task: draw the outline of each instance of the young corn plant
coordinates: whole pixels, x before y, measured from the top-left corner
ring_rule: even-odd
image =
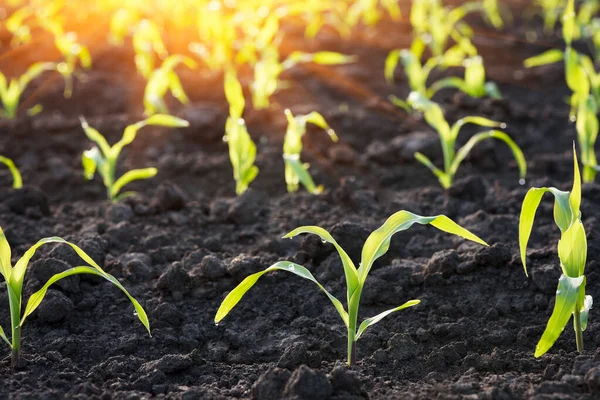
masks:
[[[143,19],[135,26],[132,41],[135,54],[135,62],[137,70],[144,78],[149,79],[155,68],[155,62],[156,56],[163,60],[167,58],[168,54],[162,38],[159,26],[154,22],[147,19]]]
[[[0,326],[0,338],[9,345],[12,351],[11,364],[13,369],[21,355],[21,335],[24,322],[36,309],[43,300],[50,286],[63,278],[78,274],[90,274],[102,277],[110,282],[124,292],[133,305],[138,318],[150,333],[150,327],[148,318],[143,308],[135,298],[131,296],[128,292],[115,277],[105,272],[90,256],[77,246],[59,237],[50,237],[42,239],[30,248],[13,266],[11,262],[11,248],[1,228],[0,229],[0,272],[6,284],[8,294],[11,322],[11,339]],[[44,284],[42,288],[30,296],[23,312],[22,309],[23,296],[22,295],[24,278],[30,261],[39,247],[51,243],[60,243],[69,245],[87,265],[75,267],[54,275]]]
[[[395,308],[390,309],[365,320],[357,326],[360,298],[369,273],[375,261],[388,251],[392,237],[395,233],[409,229],[415,223],[423,225],[430,224],[438,229],[487,246],[485,242],[444,215],[433,216],[429,217],[421,216],[402,210],[389,217],[386,222],[369,236],[363,246],[361,260],[358,269],[344,250],[326,230],[317,226],[306,226],[300,227],[287,234],[283,238],[292,238],[300,234],[307,233],[318,235],[322,241],[332,244],[336,249],[341,259],[347,287],[347,311],[342,303],[321,285],[314,277],[309,270],[302,266],[288,261],[281,261],[274,264],[262,271],[248,276],[224,298],[215,316],[215,323],[219,323],[233,309],[246,293],[258,280],[261,276],[269,272],[279,270],[290,272],[314,283],[323,291],[332,303],[347,328],[348,336],[348,364],[353,365],[356,361],[356,343],[367,329],[392,313],[418,304],[421,300],[411,300]]]
[[[150,116],[157,113],[167,114],[169,110],[164,98],[169,90],[173,97],[181,103],[185,105],[189,104],[189,99],[184,91],[180,80],[174,69],[181,63],[191,69],[196,68],[197,64],[189,57],[178,55],[173,55],[166,58],[160,67],[152,72],[149,76],[145,89],[143,103],[144,103],[145,115]]]
[[[292,193],[297,191],[301,182],[309,193],[314,194],[322,193],[323,185],[316,186],[308,170],[310,164],[302,163],[300,158],[302,150],[302,138],[306,133],[307,129],[306,124],[309,123],[316,125],[326,131],[332,141],[337,142],[338,138],[334,131],[328,124],[320,113],[314,112],[304,115],[294,116],[289,109],[285,109],[285,113],[288,123],[286,134],[284,139],[283,152],[283,157],[285,164],[285,178],[288,192]]]
[[[261,57],[254,67],[254,81],[251,86],[252,97],[254,108],[258,110],[263,109],[268,109],[270,106],[270,98],[277,90],[281,85],[279,78],[282,72],[289,69],[298,64],[311,62],[323,65],[336,65],[349,63],[355,61],[355,57],[344,55],[339,53],[326,51],[313,53],[307,53],[296,51],[292,52],[283,62],[280,62],[278,49],[274,46],[267,46],[263,51]]]
[[[242,87],[233,69],[227,69],[225,76],[224,87],[226,98],[229,104],[230,113],[226,123],[224,141],[228,144],[230,160],[233,168],[233,173],[236,184],[236,193],[239,195],[245,192],[248,188],[250,183],[255,179],[259,172],[258,167],[254,165],[256,157],[256,146],[248,132],[244,119],[242,117],[245,106],[245,99],[243,93]]]
[[[86,180],[91,180],[97,171],[102,178],[107,192],[108,199],[114,202],[135,194],[135,192],[120,192],[126,185],[136,180],[148,179],[155,176],[158,172],[156,168],[149,168],[130,170],[117,179],[116,175],[117,169],[117,162],[123,148],[135,140],[138,130],[149,125],[169,127],[186,127],[190,124],[182,119],[169,115],[157,114],[126,127],[122,137],[116,144],[110,146],[104,136],[90,126],[85,119],[81,118],[81,124],[87,137],[96,144],[93,148],[84,152],[82,156],[82,163]]]
[[[18,78],[8,80],[4,74],[0,71],[0,101],[2,106],[0,109],[0,118],[13,119],[17,117],[18,108],[22,94],[32,80],[36,78],[44,72],[56,69],[56,64],[49,62],[39,62],[34,64],[22,75]],[[41,111],[41,105],[36,105],[27,111],[28,115],[35,115]]]
[[[462,127],[467,124],[474,124],[484,127],[497,128],[495,127],[505,128],[506,124],[475,116],[470,116],[462,118],[450,126],[444,116],[442,109],[438,104],[424,98],[413,92],[409,98],[411,106],[424,113],[425,118],[429,125],[437,131],[441,141],[444,163],[444,170],[435,166],[431,160],[421,153],[415,153],[415,158],[430,169],[438,179],[444,189],[451,188],[457,169],[477,143],[487,139],[497,139],[506,143],[512,152],[520,172],[520,182],[523,183],[526,175],[526,163],[523,153],[517,144],[504,132],[494,129],[476,134],[463,146],[459,149],[455,150],[457,138]]]
[[[581,180],[576,152],[574,147],[574,179],[571,191],[562,191],[552,187],[532,188],[528,191],[523,202],[520,218],[519,229],[519,242],[521,259],[527,276],[526,253],[527,245],[534,221],[536,211],[544,194],[549,192],[555,197],[554,208],[554,220],[561,232],[561,238],[558,244],[558,255],[562,272],[558,285],[554,308],[543,334],[536,347],[535,357],[540,357],[551,349],[572,316],[576,338],[577,352],[583,352],[583,332],[587,326],[589,312],[593,303],[592,297],[585,294],[586,278],[584,274],[587,255],[587,244],[585,231],[581,219],[580,205],[581,201]]]
[[[77,34],[73,32],[64,33],[62,27],[57,23],[52,24],[48,23],[48,29],[52,31],[55,37],[55,44],[64,59],[56,65],[56,70],[62,75],[65,82],[64,97],[71,98],[73,89],[74,76],[81,76],[76,66],[81,65],[83,70],[88,71],[92,66],[92,59],[88,48],[78,42]]]
[[[0,163],[2,163],[8,168],[11,173],[13,180],[13,189],[18,189],[22,188],[23,184],[22,181],[22,177],[19,170],[16,166],[12,159],[2,156],[0,156]]]

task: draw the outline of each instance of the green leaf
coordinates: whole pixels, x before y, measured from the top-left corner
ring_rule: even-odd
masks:
[[[556,298],[554,308],[545,330],[541,338],[536,347],[535,354],[536,359],[546,353],[554,344],[564,329],[570,318],[575,308],[577,301],[579,289],[584,279],[584,275],[576,278],[571,278],[563,274],[560,278],[556,294]]]
[[[56,64],[51,62],[37,62],[32,65],[28,69],[19,79],[19,85],[21,93],[31,81],[36,78],[44,72],[56,69]]]
[[[231,69],[228,69],[225,74],[225,80],[224,85],[225,93],[230,109],[229,113],[231,118],[236,119],[241,118],[245,107],[245,101],[241,85],[236,75],[235,70]]]
[[[391,83],[393,82],[394,72],[400,60],[401,50],[392,50],[388,55],[385,61],[384,75],[387,82]]]
[[[403,309],[414,306],[420,303],[420,300],[411,300],[398,307],[385,311],[373,317],[367,319],[363,321],[360,325],[355,338],[357,340],[359,339],[367,328],[377,323],[390,314]]]
[[[530,188],[524,199],[519,221],[519,242],[521,258],[526,275],[528,275],[526,264],[526,248],[531,232],[536,212],[544,193],[549,192],[553,194],[555,198],[554,207],[554,219],[561,232],[565,232],[571,224],[572,216],[569,200],[570,192],[561,191],[555,188]]]
[[[6,157],[2,156],[0,156],[0,163],[2,163],[6,165],[9,169],[12,175],[13,179],[13,187],[14,189],[18,189],[22,188],[23,184],[22,179],[20,172],[12,160]]]
[[[416,159],[431,170],[438,179],[444,188],[447,188],[451,186],[451,178],[445,172],[438,168],[432,163],[430,159],[420,152],[416,152],[414,155]]]
[[[148,318],[143,308],[135,298],[131,296],[128,292],[115,277],[98,269],[86,266],[79,266],[54,275],[47,281],[41,289],[31,295],[26,306],[23,316],[20,322],[20,326],[22,326],[26,319],[40,304],[45,296],[48,289],[52,284],[64,278],[78,274],[90,274],[99,276],[107,280],[119,288],[128,298],[133,305],[137,316],[149,333],[150,335],[150,326]]]
[[[424,225],[429,224],[445,232],[453,234],[486,246],[488,245],[481,239],[464,228],[463,228],[447,217],[442,215],[427,217],[417,215],[407,211],[402,210],[390,216],[382,226],[370,234],[365,243],[362,250],[361,263],[358,272],[360,281],[364,283],[371,268],[375,260],[385,254],[389,248],[391,237],[396,233],[408,229],[415,223]]]
[[[335,247],[342,262],[346,280],[349,298],[358,286],[358,276],[356,267],[350,257],[331,235],[327,230],[317,226],[304,226],[297,228],[284,236],[282,238],[292,238],[300,234],[308,233],[316,235],[323,241],[331,244]]]
[[[468,116],[458,120],[452,125],[450,137],[456,139],[462,127],[467,124],[473,124],[478,125],[484,127],[498,127],[505,128],[506,124],[499,122],[494,121],[483,117],[475,116]]]
[[[113,185],[111,189],[111,194],[114,199],[117,196],[123,187],[133,181],[138,180],[148,179],[154,177],[159,171],[155,168],[147,168],[143,169],[137,169],[129,171],[121,176]]]
[[[228,144],[230,159],[234,172],[234,178],[236,182],[236,193],[239,195],[246,191],[249,185],[256,177],[259,171],[254,164],[256,157],[256,146],[248,132],[245,123],[244,119],[233,119],[229,117],[226,123],[226,134],[225,138]]]
[[[8,346],[12,348],[12,345],[6,335],[4,330],[1,325],[0,328],[0,338],[2,338],[8,345]]]
[[[571,210],[572,223],[580,218],[581,191],[581,177],[579,169],[579,165],[575,145],[573,142],[574,166],[574,172],[573,185],[570,194],[569,198],[569,202]]]
[[[294,176],[291,180],[287,173],[286,178],[288,186],[292,185],[293,188],[294,183],[298,181],[303,184],[307,191],[312,194],[320,194],[324,188],[321,186],[316,186],[305,164],[301,162],[297,156],[293,156],[284,154],[283,157],[285,164],[290,168]]]
[[[592,296],[588,295],[586,295],[584,300],[584,304],[581,310],[580,311],[580,322],[582,330],[583,331],[585,331],[587,327],[589,316],[589,312],[593,305],[593,300]]]
[[[185,127],[189,127],[189,122],[185,120],[171,115],[165,114],[155,114],[146,119],[141,121],[144,125],[148,125],[168,127],[178,128]]]
[[[221,304],[215,316],[215,323],[217,324],[233,309],[246,293],[258,280],[261,276],[268,272],[279,270],[290,272],[305,279],[309,280],[316,284],[327,296],[333,304],[347,327],[348,327],[348,315],[340,301],[328,292],[314,277],[306,268],[291,262],[283,261],[274,264],[268,268],[260,272],[248,276],[235,288],[228,294]]]
[[[11,253],[11,248],[1,227],[0,228],[0,272],[4,278],[4,280],[8,283],[12,272]]]
[[[100,153],[99,147],[93,147],[93,148],[82,153],[82,165],[84,169],[84,173],[85,179],[89,180],[93,179],[97,168],[105,163],[105,160]],[[102,168],[99,169],[102,171]]]
[[[321,114],[315,111],[308,114],[301,116],[306,123],[310,123],[315,125],[323,129],[329,135],[333,142],[337,142],[338,138],[333,129],[329,125]]]
[[[95,129],[89,126],[87,122],[84,117],[80,116],[81,125],[87,137],[96,144],[97,144],[105,158],[110,154],[111,148],[106,139],[106,138]]]
[[[582,223],[580,220],[576,220],[562,235],[558,245],[558,254],[564,274],[573,278],[583,275],[587,257],[587,244],[585,231]]]
[[[450,169],[450,175],[454,176],[460,164],[467,156],[476,144],[487,139],[492,138],[500,140],[507,144],[511,150],[516,161],[520,172],[520,178],[524,179],[527,171],[527,167],[525,158],[520,148],[506,133],[496,130],[492,130],[487,132],[483,132],[475,135],[462,147],[457,152]]]
[[[524,65],[526,68],[530,68],[550,64],[555,63],[564,60],[564,52],[558,49],[551,49],[540,54],[536,56],[528,58],[524,61]]]
[[[562,28],[563,38],[569,46],[576,37],[576,29],[578,28],[576,24],[576,15],[575,11],[574,0],[568,0],[566,7],[563,13],[562,20],[563,25]]]

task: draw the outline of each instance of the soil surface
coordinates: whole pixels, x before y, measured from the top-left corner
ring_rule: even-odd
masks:
[[[412,157],[419,150],[441,165],[441,151],[437,136],[424,122],[386,103],[388,94],[407,95],[406,77],[399,68],[394,86],[384,83],[382,66],[389,49],[409,46],[409,24],[384,24],[376,31],[365,30],[346,42],[325,31],[310,48],[332,49],[360,56],[359,63],[333,68],[301,67],[286,75],[292,86],[275,96],[276,106],[270,113],[248,110],[245,117],[258,146],[259,176],[246,194],[236,198],[226,144],[221,141],[227,109],[220,89],[221,75],[195,72],[183,74],[192,102],[188,108],[174,105],[173,112],[190,121],[192,127],[183,130],[145,129],[122,158],[122,168],[157,166],[160,172],[154,179],[133,185],[140,195],[117,204],[106,202],[101,181],[85,182],[80,163],[81,152],[91,146],[79,126],[79,114],[114,142],[127,124],[139,119],[140,82],[133,78],[130,58],[111,48],[83,82],[77,82],[73,99],[63,100],[61,83],[41,84],[28,92],[45,108],[39,116],[0,123],[0,153],[13,158],[20,167],[27,187],[11,191],[9,173],[0,167],[0,224],[13,248],[13,262],[41,237],[58,235],[78,244],[110,273],[117,277],[144,306],[152,324],[151,338],[137,320],[127,299],[112,285],[95,277],[75,276],[55,285],[23,328],[23,363],[11,374],[8,347],[0,364],[0,398],[45,399],[84,398],[262,399],[599,399],[600,395],[600,325],[593,309],[584,338],[586,351],[578,355],[570,324],[547,355],[535,360],[532,353],[552,310],[560,270],[556,250],[559,233],[553,222],[550,196],[541,203],[530,244],[528,279],[518,256],[518,220],[522,200],[529,186],[571,187],[574,127],[569,123],[562,64],[526,71],[521,61],[561,42],[555,37],[528,44],[524,32],[541,23],[516,19],[504,33],[491,30],[476,17],[472,22],[477,34],[475,42],[486,62],[488,78],[499,84],[504,100],[474,99],[447,90],[437,96],[450,122],[472,113],[508,123],[508,131],[526,153],[529,170],[526,184],[520,187],[515,161],[502,143],[482,142],[459,170],[454,188],[444,193],[434,176]],[[342,265],[333,247],[309,236],[283,241],[282,235],[301,225],[319,225],[329,230],[357,263],[364,239],[391,214],[403,209],[424,215],[446,214],[491,244],[486,248],[421,225],[393,237],[389,252],[375,263],[362,298],[360,320],[415,298],[420,304],[391,316],[368,330],[358,343],[358,365],[346,368],[346,330],[330,302],[314,284],[283,272],[266,274],[218,327],[212,321],[222,298],[246,276],[282,259],[304,264],[336,297],[346,298]],[[296,113],[321,111],[342,139],[335,145],[322,132],[309,130],[302,158],[311,163],[312,176],[327,189],[319,196],[286,193],[281,152],[286,106]],[[600,254],[600,184],[587,184],[583,190],[582,214],[588,237],[587,292],[600,299],[600,274],[596,271]],[[49,245],[39,250],[26,274],[25,295],[33,293],[52,274],[83,263],[68,247]],[[10,325],[5,284],[0,285],[0,323],[6,331]],[[458,141],[465,142],[475,129],[465,128]],[[123,62],[117,66],[108,58],[110,53]]]

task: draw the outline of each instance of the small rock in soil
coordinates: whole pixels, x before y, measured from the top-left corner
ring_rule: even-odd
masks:
[[[482,201],[486,198],[488,184],[482,176],[478,174],[475,174],[455,181],[448,191],[449,195],[455,198],[475,202]]]
[[[389,339],[387,351],[391,359],[401,361],[407,360],[412,358],[418,354],[418,345],[413,341],[409,335],[400,333],[397,333]]]
[[[169,182],[165,182],[159,186],[152,201],[152,206],[161,211],[177,211],[182,209],[186,206],[187,196],[176,184]]]
[[[285,349],[281,357],[277,363],[277,367],[291,369],[299,366],[303,364],[309,364],[308,349],[306,344],[302,342],[298,342],[294,343]]]
[[[560,269],[553,265],[539,265],[531,268],[531,273],[532,279],[536,287],[544,293],[547,294],[552,294],[556,293],[557,283],[560,276]]]
[[[157,288],[162,291],[171,293],[185,294],[190,288],[191,279],[180,262],[175,262],[171,264],[159,278],[157,284]]]
[[[107,213],[109,219],[111,223],[117,224],[124,221],[129,221],[134,215],[133,211],[130,206],[124,203],[118,202],[120,203],[115,203],[110,206]]]
[[[272,368],[261,375],[252,387],[252,393],[256,400],[279,400],[283,397],[283,393],[285,386],[291,375],[289,371],[279,368]]]
[[[425,275],[430,275],[438,273],[441,273],[444,278],[447,278],[456,273],[457,268],[460,263],[460,259],[456,251],[451,249],[452,250],[442,250],[435,253],[433,255],[426,265],[425,268]]]
[[[309,367],[302,365],[293,372],[286,385],[284,393],[287,396],[306,400],[325,399],[329,397],[333,391],[331,384],[324,373],[310,369]]]
[[[71,268],[68,264],[63,261],[53,258],[43,258],[45,259],[38,260],[31,264],[28,271],[42,284],[43,284],[54,275]],[[69,277],[62,279],[55,283],[55,285],[64,291],[74,293],[79,292],[80,275],[74,275]]]
[[[155,273],[152,267],[152,260],[149,255],[142,253],[127,253],[118,258],[121,263],[122,262],[124,275],[134,280],[144,281],[150,278],[154,277]]]
[[[592,368],[585,374],[584,381],[592,393],[600,393],[600,367],[595,367],[593,368]]]
[[[335,392],[345,392],[353,396],[359,397],[368,398],[367,393],[362,388],[361,380],[357,378],[355,374],[346,367],[336,366],[329,375],[329,378]]]
[[[475,263],[480,266],[484,267],[488,267],[499,268],[506,267],[511,260],[512,256],[509,246],[503,243],[496,243],[491,246],[487,247],[482,247],[478,249],[475,258]]]
[[[43,302],[39,306],[36,312],[39,319],[45,322],[50,323],[58,322],[66,318],[70,315],[74,308],[73,302],[60,291],[49,289],[47,292]]]
[[[265,193],[250,189],[233,200],[229,207],[227,214],[227,218],[231,221],[238,224],[253,224],[259,220],[266,209],[266,204],[268,204],[268,199]]]
[[[154,318],[155,318],[161,322],[163,322],[172,326],[179,326],[183,318],[183,313],[179,311],[178,307],[171,303],[161,303],[156,309],[153,313]]]
[[[253,273],[257,272],[263,268],[263,266],[260,257],[249,256],[245,254],[240,254],[240,255],[231,260],[229,265],[227,267],[227,271],[230,276],[239,281],[243,280],[244,278]]]
[[[227,270],[219,258],[213,255],[208,255],[203,258],[199,268],[199,275],[208,280],[214,280],[222,277],[227,274]]]
[[[7,204],[12,211],[16,213],[32,216],[38,215],[39,217],[51,215],[48,203],[48,198],[46,194],[36,187],[25,186],[20,189],[11,191],[10,196],[7,201]]]
[[[158,360],[145,363],[140,367],[140,373],[149,374],[155,371],[159,371],[165,374],[171,374],[183,371],[188,369],[193,365],[192,359],[189,355],[177,354],[168,354]]]

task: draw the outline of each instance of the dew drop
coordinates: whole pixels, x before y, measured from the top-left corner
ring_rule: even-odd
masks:
[[[572,122],[576,122],[576,118],[577,119],[575,115],[570,115],[569,120]]]
[[[525,179],[521,178],[519,181],[520,186],[521,185],[525,185],[526,182]]]
[[[506,123],[501,123],[500,126],[501,129],[506,129],[507,125]]]
[[[323,244],[327,243],[327,241],[322,239],[321,241]]]

